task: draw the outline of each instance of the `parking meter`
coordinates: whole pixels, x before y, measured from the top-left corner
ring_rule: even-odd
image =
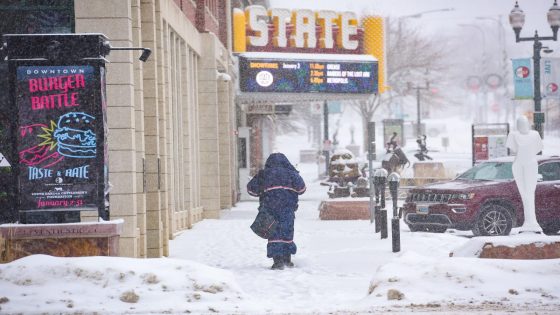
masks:
[[[9,114],[14,118],[10,125],[14,150],[14,177],[16,195],[14,208],[18,211],[20,223],[64,223],[80,221],[80,211],[97,211],[99,218],[109,220],[108,178],[107,115],[105,56],[112,50],[143,50],[143,62],[149,55],[149,51],[142,48],[112,47],[103,34],[8,34],[2,36],[1,57],[8,61],[10,100]]]
[[[382,168],[378,168],[374,173],[375,200],[375,209],[374,213],[375,221],[375,231],[376,233],[381,231],[380,211],[384,206],[385,183],[387,176],[388,172]],[[382,204],[379,203],[382,202]]]
[[[375,122],[368,122],[368,162],[369,174],[368,178],[369,186],[369,203],[370,223],[374,222],[375,214],[375,210],[377,201],[374,202],[374,196],[375,192],[374,185],[373,162],[375,159]]]
[[[394,172],[389,175],[388,179],[389,183],[389,189],[391,194],[393,207],[393,216],[391,220],[392,230],[392,252],[400,252],[400,223],[397,208],[398,210],[397,200],[398,202],[398,190],[400,179],[400,175]]]

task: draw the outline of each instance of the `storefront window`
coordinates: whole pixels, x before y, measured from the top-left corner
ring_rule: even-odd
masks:
[[[74,33],[74,0],[1,0],[0,5],[0,35],[7,34],[59,33]],[[9,97],[8,67],[6,62],[0,61],[0,91],[4,91],[0,95],[0,152],[9,163],[13,163],[14,154],[10,137],[14,135],[9,131],[10,121],[8,106],[10,106]],[[13,183],[11,167],[0,167],[0,223],[11,222],[17,219],[12,207],[13,203],[13,196],[7,183]]]
[[[19,34],[30,33],[69,33],[74,32],[74,5],[73,0],[4,0],[0,2],[0,34],[15,33]]]

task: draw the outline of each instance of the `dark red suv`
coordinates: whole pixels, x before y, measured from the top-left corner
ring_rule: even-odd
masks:
[[[448,227],[460,230],[472,230],[474,235],[508,235],[513,227],[521,226],[524,219],[522,202],[512,172],[513,156],[484,162],[475,166],[453,180],[446,182],[434,183],[410,190],[403,208],[404,220],[409,227],[411,231],[421,231],[444,232]],[[536,218],[546,234],[554,234],[560,230],[560,157],[538,157],[538,181],[536,191]]]

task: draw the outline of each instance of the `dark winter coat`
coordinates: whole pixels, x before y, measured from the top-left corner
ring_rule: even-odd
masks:
[[[306,189],[305,183],[297,171],[283,153],[274,153],[269,156],[266,162],[264,170],[260,171],[247,185],[247,190],[249,194],[260,198],[260,210],[265,209],[272,213],[279,222],[279,227],[268,240],[267,251],[267,257],[274,257],[295,254],[297,249],[293,239],[295,212],[298,206],[298,195],[303,194]]]

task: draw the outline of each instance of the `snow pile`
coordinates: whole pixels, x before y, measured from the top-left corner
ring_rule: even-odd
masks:
[[[560,297],[560,283],[555,275],[560,274],[560,260],[512,260],[490,259],[460,258],[455,257],[447,258],[422,255],[411,251],[407,251],[397,258],[379,268],[371,282],[369,291],[370,295],[368,302],[376,305],[413,304],[435,305],[452,303],[457,304],[467,304],[474,303],[478,305],[485,303],[517,305],[524,304],[558,304]],[[402,294],[401,300],[388,300],[388,290],[396,290]]]
[[[266,257],[266,241],[255,236],[249,228],[257,212],[258,201],[241,202],[231,209],[221,212],[221,219],[201,221],[169,242],[170,258],[152,259],[137,259],[109,257],[58,258],[39,255],[28,257],[0,266],[0,314],[67,314],[71,313],[124,314],[214,314],[339,314],[409,314],[415,312],[450,314],[560,314],[560,259],[532,260],[506,260],[474,258],[477,250],[488,238],[472,238],[472,232],[450,230],[445,233],[412,232],[401,222],[401,253],[391,253],[391,237],[382,240],[368,220],[344,221],[320,221],[318,207],[320,202],[327,199],[328,187],[320,186],[319,174],[325,171],[324,164],[301,163],[298,168],[308,187],[306,193],[301,197],[295,223],[295,240],[299,251],[293,258],[296,268],[279,271],[270,270],[272,261]],[[293,161],[297,161],[300,149],[310,147],[292,135],[278,137],[277,146]],[[450,162],[458,168],[470,167],[470,154],[435,152],[433,157],[445,162],[446,169]],[[492,242],[499,245],[518,244],[536,236],[523,234],[500,238],[492,237]],[[555,146],[548,147],[546,154],[559,154],[560,146],[559,138],[548,138]],[[391,214],[392,204],[388,198],[387,207]]]
[[[140,259],[105,257],[60,258],[43,255],[33,255],[0,266],[0,300],[4,302],[0,306],[0,313],[30,313],[90,312],[95,311],[101,314],[110,314],[163,312],[180,313],[234,312],[244,302],[245,297],[234,280],[231,272],[184,260],[170,259]]]
[[[537,247],[540,244],[544,245],[556,242],[560,242],[560,236],[548,236],[530,233],[519,234],[515,234],[518,229],[516,229],[511,232],[510,236],[481,237],[473,238],[468,242],[454,250],[452,254],[453,257],[478,257],[482,251],[485,244],[490,243],[495,247],[499,246],[514,247],[522,245],[535,243]]]

